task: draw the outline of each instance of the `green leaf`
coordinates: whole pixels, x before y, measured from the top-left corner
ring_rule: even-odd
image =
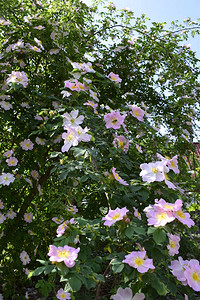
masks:
[[[101,274],[94,274],[95,278],[99,281],[101,282],[105,282],[105,277]]]
[[[154,227],[149,227],[147,231],[148,236],[149,234],[153,234],[155,231],[156,230],[158,229]]]
[[[164,230],[162,229],[156,229],[153,233],[153,238],[156,243],[157,245],[158,243],[158,245],[163,243],[166,239],[166,234]]]
[[[81,280],[74,276],[70,278],[69,277],[68,281],[71,288],[74,292],[79,291],[82,285],[82,284]]]
[[[32,270],[30,277],[33,276],[37,276],[41,274],[42,272],[43,274],[43,270],[44,271],[46,267],[44,266],[36,268],[33,272]]]
[[[146,235],[146,230],[142,227],[133,227],[134,231],[139,235]]]
[[[116,259],[115,259],[112,261],[111,268],[114,274],[115,273],[120,273],[124,268],[124,264],[120,261],[122,260]]]
[[[44,265],[48,265],[50,263],[47,261],[38,259],[35,261],[37,261]]]
[[[164,283],[160,281],[158,277],[154,275],[155,276],[152,276],[151,282],[151,286],[156,290],[159,295],[164,296],[168,293],[167,287],[166,287]]]
[[[133,237],[133,233],[135,232],[133,227],[128,227],[127,229],[126,227],[125,234],[128,238],[132,238]]]
[[[55,268],[55,266],[53,265],[48,265],[45,267],[44,274],[46,275],[52,272]]]
[[[84,182],[88,180],[87,179],[90,177],[87,175],[85,175],[80,178],[80,182]]]

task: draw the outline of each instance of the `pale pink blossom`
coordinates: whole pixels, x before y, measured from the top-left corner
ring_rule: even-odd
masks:
[[[22,149],[26,151],[34,149],[33,148],[33,144],[30,139],[26,139],[20,143],[20,145],[22,148]]]
[[[185,267],[184,275],[186,279],[188,284],[194,291],[199,292],[200,292],[200,265],[198,260],[194,259],[191,259]]]
[[[28,223],[32,223],[33,215],[32,213],[25,213],[24,216],[24,220]]]
[[[109,76],[105,76],[108,78],[112,81],[116,83],[120,83],[122,80],[119,76],[118,74],[113,74],[115,73],[111,72],[107,75]]]
[[[111,169],[114,177],[117,181],[123,185],[127,186],[128,185],[129,185],[126,181],[122,179],[116,171],[116,168],[112,167],[114,168]]]
[[[190,229],[190,227],[195,225],[194,221],[191,218],[189,213],[187,213],[183,212],[180,208],[180,210],[174,212],[174,216],[183,224],[187,225]]]
[[[13,150],[9,150],[7,151],[2,155],[8,158],[15,152]]]
[[[143,170],[140,172],[140,176],[142,176],[143,181],[147,181],[149,183],[156,181],[160,181],[159,182],[163,181],[165,177],[164,178],[165,165],[166,167],[165,163],[158,161],[154,163],[153,162],[149,163],[144,163],[140,165],[140,168]]]
[[[105,226],[109,226],[109,227],[118,221],[123,220],[126,215],[128,211],[125,206],[124,208],[120,209],[121,208],[117,208],[114,210],[109,210],[108,214],[104,217],[101,219],[105,221],[104,224]]]
[[[157,209],[158,207],[164,210],[165,211],[170,211],[174,212],[180,210],[183,204],[183,203],[181,199],[178,199],[174,202],[176,203],[171,203],[167,202],[163,199],[162,198],[160,199],[161,200],[155,199],[155,205],[154,205]]]
[[[6,101],[2,100],[1,102],[0,100],[0,105],[4,110],[8,110],[13,109],[13,108],[12,104]]]
[[[39,175],[38,171],[34,170],[33,169],[30,173],[32,177],[36,180],[38,180]]]
[[[141,146],[140,147],[137,143],[136,145],[136,149],[141,153],[143,153]]]
[[[49,257],[50,255],[50,261],[62,262],[63,261],[68,268],[72,268],[75,264],[75,260],[77,259],[80,248],[75,249],[75,248],[66,245],[63,247],[57,247],[53,245],[50,245],[49,247],[50,249],[48,255]]]
[[[64,81],[65,86],[64,84],[65,89],[66,88],[69,88],[70,90],[79,92],[80,90],[79,86],[77,85],[78,81],[76,79],[74,80],[70,80]]]
[[[126,153],[128,152],[129,146],[129,140],[128,140],[123,136],[115,136],[113,143],[113,144],[115,148],[119,147],[120,148]]]
[[[119,129],[123,123],[126,116],[121,116],[119,112],[112,111],[114,112],[109,113],[104,116],[104,119],[106,123],[106,128],[108,128]]]
[[[168,251],[169,249],[169,254],[170,256],[174,256],[174,255],[179,253],[180,243],[179,245],[180,240],[180,236],[176,234],[175,235],[171,234],[168,234],[169,240],[169,244],[167,246]]]
[[[6,160],[6,161],[9,167],[10,166],[16,166],[18,162],[17,158],[13,157],[11,157]]]
[[[36,137],[35,142],[39,145],[45,145],[46,141],[46,139],[38,137]]]
[[[13,174],[9,173],[2,173],[2,175],[0,175],[0,184],[4,185],[8,185],[7,186],[11,183],[14,182],[15,178]]]
[[[90,94],[90,98],[91,96],[95,101],[99,102],[99,100],[97,96],[98,96],[98,94],[92,90],[89,90]]]
[[[157,208],[152,208],[154,209],[150,209],[147,213],[148,223],[148,225],[153,225],[155,227],[161,226],[165,226],[168,222],[169,223],[176,219],[171,211],[164,211],[163,209]]]
[[[0,209],[3,209],[4,207],[3,201],[1,199],[0,201]]]
[[[144,121],[143,118],[145,114],[145,111],[143,110],[139,107],[135,105],[127,105],[130,107],[131,111],[131,113],[130,111],[131,115],[138,119],[140,121]]]
[[[58,219],[58,217],[53,217],[52,220],[53,221],[57,224],[59,224],[63,223],[64,219],[61,215]]]
[[[55,55],[59,53],[60,51],[60,49],[50,49],[49,54],[51,55],[55,54]]]
[[[172,261],[170,266],[168,267],[171,269],[172,273],[178,280],[182,282],[183,285],[186,285],[187,284],[187,280],[184,273],[187,265],[188,265],[189,261],[187,260],[184,261],[179,255],[178,260]]]
[[[78,142],[84,141],[82,142],[88,142],[90,141],[92,137],[91,135],[87,133],[89,130],[86,126],[84,129],[80,126],[76,127],[75,130],[76,130],[79,137],[78,138]]]
[[[134,216],[140,220],[141,220],[141,215],[135,207],[133,207],[134,211]]]
[[[32,188],[33,186],[33,184],[31,179],[27,178],[25,178],[25,181],[29,183]]]
[[[145,299],[145,295],[142,293],[138,293],[133,297],[132,291],[131,289],[127,287],[128,288],[122,289],[123,288],[118,288],[117,293],[118,294],[113,295],[112,298],[114,300],[143,300]]]
[[[29,48],[29,49],[39,53],[43,51],[39,48],[40,47],[30,45]]]
[[[143,273],[147,272],[150,269],[155,269],[154,265],[153,264],[153,260],[148,258],[146,258],[146,251],[134,251],[127,255],[126,254],[124,261],[123,259],[123,263],[127,263],[128,264],[132,267],[137,269],[139,271],[137,272]]]
[[[41,30],[45,28],[44,26],[40,25],[32,28],[35,29]]]
[[[72,214],[76,214],[78,212],[78,208],[74,205],[67,205],[66,209],[68,209],[66,210],[72,213]]]
[[[6,220],[6,216],[4,216],[0,211],[0,224],[1,224]]]
[[[80,240],[79,235],[77,235],[74,240],[74,244],[76,244],[80,242]]]
[[[79,110],[75,110],[71,111],[71,113],[66,113],[62,115],[63,119],[63,125],[64,129],[68,129],[68,127],[72,128],[76,128],[77,127],[81,124],[83,123],[84,117],[83,115],[79,115],[78,117]]]
[[[57,231],[57,237],[58,237],[62,236],[65,232],[65,230],[69,227],[68,224],[73,224],[75,223],[74,218],[69,219],[71,220],[67,220],[63,222],[63,223],[58,226]]]
[[[30,109],[28,108],[30,108],[30,104],[29,106],[28,102],[22,102],[20,105],[24,108]]]
[[[17,215],[14,211],[11,210],[7,211],[6,216],[6,217],[10,219],[14,219],[16,216]]]
[[[86,102],[82,104],[85,105],[92,107],[94,109],[94,113],[98,114],[97,110],[96,109],[98,106],[98,104],[95,104],[94,101],[87,100],[89,101]]]
[[[7,84],[12,83],[17,83],[17,84],[19,83],[23,85],[25,89],[27,87],[28,83],[28,79],[25,73],[24,72],[23,70],[22,72],[16,71],[12,71],[12,72],[8,78],[7,78],[6,82]]]
[[[22,251],[20,254],[20,260],[22,261],[23,265],[26,265],[31,261],[29,256],[26,251]]]
[[[72,128],[68,127],[68,132],[66,133],[65,131],[62,135],[63,140],[64,138],[64,144],[61,149],[62,152],[67,152],[70,148],[72,146],[77,146],[78,144],[79,135],[78,134],[76,130]]]
[[[61,288],[57,291],[57,296],[56,294],[57,299],[62,300],[71,299],[70,293],[66,292]]]

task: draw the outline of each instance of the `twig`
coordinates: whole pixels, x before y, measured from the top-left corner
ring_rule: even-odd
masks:
[[[100,282],[97,289],[95,300],[98,300],[99,298],[100,293],[102,284],[102,282]],[[109,270],[111,264],[113,260],[113,258],[108,265],[104,273],[103,272],[104,279],[106,275]]]

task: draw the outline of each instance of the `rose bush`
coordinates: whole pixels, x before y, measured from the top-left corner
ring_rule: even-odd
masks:
[[[0,206],[1,239],[0,248],[1,257],[0,288],[3,299],[26,299],[37,289],[39,297],[43,295],[49,299],[80,299],[84,296],[90,299],[120,299],[124,295],[131,299],[193,299],[200,290],[199,244],[199,229],[188,211],[198,187],[188,170],[194,148],[192,144],[199,116],[199,73],[198,60],[192,50],[183,44],[189,33],[198,34],[199,23],[186,19],[183,25],[174,22],[169,30],[165,28],[165,23],[152,23],[148,28],[144,15],[135,19],[133,12],[126,9],[118,11],[112,3],[107,4],[100,14],[96,3],[90,8],[78,0],[53,0],[49,1],[9,0],[0,4],[0,46],[0,79],[1,83],[0,98],[1,165],[0,178],[1,197]]]

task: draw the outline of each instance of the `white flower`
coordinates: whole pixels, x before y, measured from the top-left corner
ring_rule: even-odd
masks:
[[[22,251],[20,254],[20,260],[22,261],[23,265],[25,265],[29,263],[31,261],[29,256],[26,251]]]
[[[68,127],[75,128],[79,126],[81,123],[82,125],[83,119],[84,121],[84,116],[82,115],[78,116],[79,111],[77,110],[72,111],[69,115],[69,113],[65,113],[63,116],[63,125],[64,129],[68,129]]]
[[[2,173],[2,175],[0,175],[0,184],[4,185],[8,185],[7,186],[15,180],[15,178],[13,174],[9,173]]]
[[[17,214],[13,211],[11,210],[6,213],[6,217],[10,219],[14,219],[16,216]]]

